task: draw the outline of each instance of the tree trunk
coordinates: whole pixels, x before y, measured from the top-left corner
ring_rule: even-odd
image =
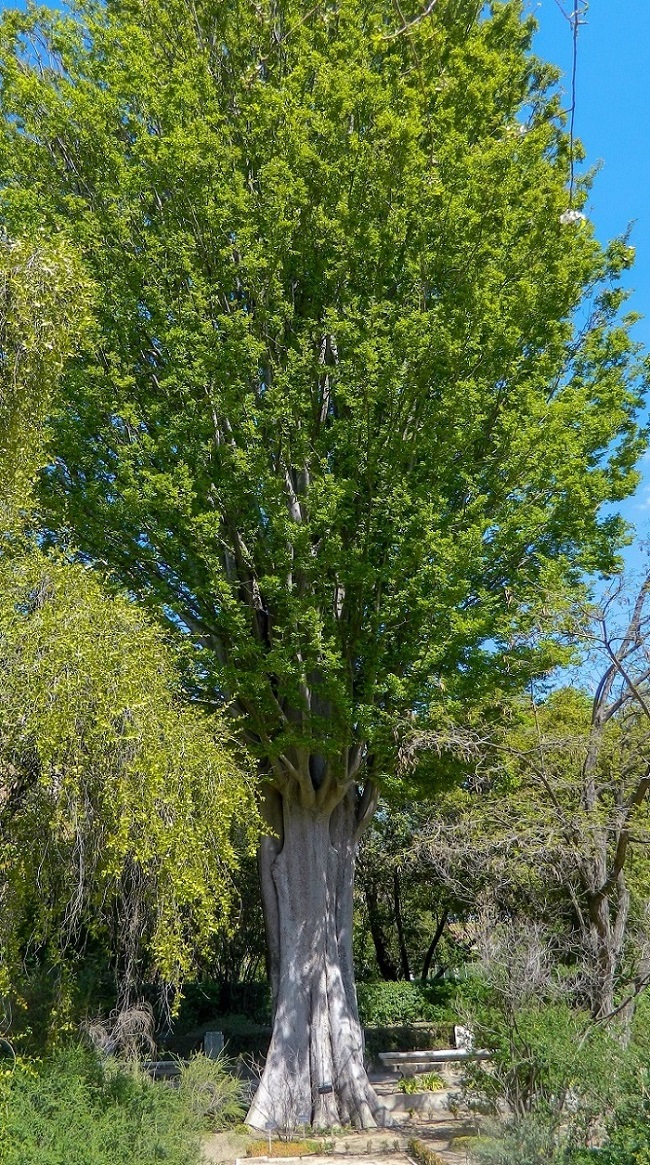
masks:
[[[406,943],[401,907],[399,875],[398,870],[394,868],[393,875],[393,891],[395,920],[397,929],[402,975],[403,980],[411,981],[411,972]]]
[[[614,999],[616,964],[616,953],[614,949],[614,939],[610,914],[610,903],[605,895],[593,894],[589,900],[589,911],[592,949],[594,953],[594,981],[592,993],[592,1014],[595,1019],[601,1019],[612,1012],[614,1005]]]
[[[352,893],[357,840],[356,796],[351,793],[330,812],[307,809],[296,799],[283,797],[281,840],[267,839],[263,846],[260,863],[274,997],[274,1024],[272,1038],[261,1082],[246,1119],[249,1125],[259,1129],[291,1130],[307,1124],[321,1129],[350,1123],[361,1128],[374,1127],[383,1117],[383,1110],[368,1080],[363,1059],[363,1039],[357,1011],[352,954]]]
[[[382,978],[387,981],[395,981],[399,979],[399,970],[390,953],[387,940],[381,921],[378,893],[376,882],[369,876],[362,884],[367,908],[369,925],[379,972]]]
[[[433,957],[444,932],[448,916],[448,910],[443,910],[442,914],[437,924],[436,930],[425,956],[421,974],[421,980],[426,982]]]

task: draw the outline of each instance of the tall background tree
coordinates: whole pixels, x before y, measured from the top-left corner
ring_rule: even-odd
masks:
[[[566,222],[568,152],[552,70],[530,57],[531,23],[522,21],[522,4],[443,0],[425,9],[388,2],[171,3],[118,1],[65,14],[40,10],[5,15],[1,37],[3,135],[0,151],[3,219],[66,232],[101,291],[93,335],[65,379],[65,402],[53,419],[52,464],[42,484],[52,530],[68,530],[88,561],[109,565],[116,577],[197,648],[189,678],[197,699],[229,707],[258,762],[269,832],[259,857],[275,1006],[274,1035],[250,1123],[373,1124],[380,1107],[364,1072],[351,957],[352,879],[356,844],[375,807],[378,786],[394,764],[395,735],[404,719],[442,701],[456,708],[517,686],[558,657],[547,613],[576,587],[582,570],[612,568],[623,529],[601,506],[628,494],[635,482],[641,385],[615,282],[632,257],[622,240],[602,251],[587,221]]]
[[[406,780],[405,796],[393,802],[384,801],[369,830],[365,834],[357,862],[358,920],[355,926],[355,964],[358,973],[365,971],[367,977],[397,980],[440,978],[449,967],[449,958],[454,964],[454,943],[448,925],[451,913],[457,914],[458,903],[444,878],[433,876],[430,855],[418,843],[432,832],[432,816],[436,818],[436,809],[451,799],[439,779],[435,794],[432,781],[427,783],[426,795],[417,796]]]
[[[584,658],[579,686],[559,688],[540,700],[533,695],[511,705],[509,723],[496,727],[485,724],[414,734],[404,756],[416,756],[421,746],[454,754],[465,767],[464,787],[441,799],[435,825],[422,823],[409,842],[449,893],[464,901],[475,919],[481,911],[520,927],[531,922],[544,934],[557,962],[573,968],[575,983],[568,987],[599,1023],[623,1011],[630,1020],[637,996],[650,982],[647,848],[650,781],[649,602],[650,578],[635,592],[619,582],[585,620],[580,639]]]

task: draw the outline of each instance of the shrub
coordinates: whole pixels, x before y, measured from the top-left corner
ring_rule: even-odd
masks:
[[[410,1157],[419,1165],[445,1165],[443,1158],[437,1153],[433,1151],[422,1141],[413,1137],[407,1144],[407,1151]]]
[[[167,1165],[199,1165],[198,1123],[178,1091],[165,1084],[154,1083],[135,1070],[121,1068],[113,1061],[102,1062],[95,1053],[79,1048],[68,1048],[37,1064],[19,1063],[0,1076],[0,1159],[4,1165],[156,1165],[163,1159]]]
[[[477,1061],[468,1062],[464,1081],[467,1098],[485,1111],[496,1113],[504,1107],[515,1117],[523,1118],[530,1114],[549,1113],[559,1118],[571,1108],[573,1125],[581,1124],[586,1132],[591,1122],[614,1110],[617,1103],[622,1070],[623,1048],[611,1029],[593,1027],[588,1014],[573,1009],[564,1003],[525,1005],[510,1012],[497,1006],[483,1009],[474,1016],[473,1025],[478,1045],[492,1050],[492,1059],[487,1067]]]
[[[641,1013],[630,1043],[626,1042],[624,1029],[594,1024],[588,1015],[559,1002],[552,1004],[528,1004],[508,1011],[496,1005],[479,1008],[475,1015],[477,1039],[493,1051],[493,1059],[486,1069],[479,1062],[468,1065],[465,1077],[466,1096],[475,1104],[494,1113],[508,1112],[511,1119],[494,1125],[490,1133],[477,1140],[472,1151],[472,1162],[482,1165],[650,1165],[649,1083],[650,1053],[647,1018]]]
[[[398,1089],[401,1093],[408,1094],[415,1094],[425,1092],[436,1092],[446,1089],[446,1084],[442,1077],[438,1074],[434,1072],[430,1072],[411,1077],[406,1077],[400,1080],[398,1084]]]
[[[224,1057],[210,1058],[199,1052],[191,1057],[187,1065],[181,1065],[179,1091],[190,1111],[204,1127],[214,1130],[221,1129],[242,1119],[245,1113],[245,1083],[228,1070],[228,1062]]]
[[[495,1126],[491,1131],[491,1135],[484,1135],[475,1139],[469,1149],[469,1155],[472,1165],[558,1165],[566,1159],[557,1143],[557,1132],[554,1122],[547,1118],[527,1115],[527,1117],[505,1125]]]
[[[448,988],[437,985],[406,981],[382,981],[357,984],[357,991],[360,1019],[365,1026],[375,1026],[406,1025],[421,1021],[454,1022],[454,1014],[449,1005],[450,992]]]

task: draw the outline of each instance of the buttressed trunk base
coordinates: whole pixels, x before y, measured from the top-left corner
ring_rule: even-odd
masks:
[[[384,1122],[385,1112],[369,1082],[364,1064],[362,1031],[358,1016],[352,958],[352,898],[356,840],[355,796],[350,793],[331,813],[304,808],[298,801],[282,798],[282,841],[266,837],[261,852],[260,867],[275,1008],[273,1034],[261,1082],[247,1117],[247,1123],[257,1129],[286,1131],[308,1125],[319,1129],[349,1124],[365,1129]]]

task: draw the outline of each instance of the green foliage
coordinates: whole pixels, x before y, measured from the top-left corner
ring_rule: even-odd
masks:
[[[255,817],[250,790],[219,722],[181,704],[179,683],[173,660],[161,634],[128,599],[105,594],[90,571],[35,552],[0,562],[0,759],[4,865],[3,926],[18,942],[21,919],[30,918],[31,944],[50,942],[63,948],[84,933],[109,943],[117,931],[121,959],[148,956],[150,972],[173,982],[186,974],[196,950],[215,930],[227,927],[232,878],[241,848],[253,842]],[[137,949],[129,951],[128,936],[137,918]]]
[[[219,1013],[243,1012],[259,1018],[261,1007],[268,1021],[270,1006],[266,981],[266,938],[260,893],[259,869],[255,854],[251,854],[242,860],[237,874],[235,899],[233,903],[233,926],[230,933],[221,933],[204,951],[198,971],[204,982],[208,982],[216,967],[223,987]],[[264,991],[267,997],[263,1002]]]
[[[187,1064],[181,1064],[179,1089],[181,1097],[189,1110],[200,1122],[202,1127],[211,1130],[222,1129],[228,1125],[241,1122],[246,1110],[245,1084],[233,1074],[225,1057],[210,1058],[198,1052],[191,1057]]]
[[[439,880],[431,878],[427,848],[414,849],[414,837],[425,835],[430,823],[430,808],[428,804],[391,802],[387,797],[362,839],[356,870],[355,962],[360,978],[410,979],[412,973],[422,974],[429,945],[449,912],[450,898]],[[453,945],[447,928],[444,924],[427,971],[432,973],[451,967],[455,961]],[[439,780],[430,780],[429,792],[438,786]]]
[[[4,537],[18,534],[33,505],[33,485],[36,474],[46,462],[43,420],[54,389],[64,367],[88,325],[89,315],[89,286],[79,262],[59,237],[45,239],[42,233],[33,244],[23,238],[16,239],[0,238],[0,532]]]
[[[612,1165],[645,1165],[648,1146],[648,1092],[650,1065],[646,1001],[642,1003],[632,1029],[595,1025],[589,1016],[562,1003],[530,1004],[508,1013],[487,992],[475,1013],[477,1039],[494,1052],[490,1066],[469,1065],[466,1075],[467,1098],[484,1111],[499,1112],[501,1120],[485,1126],[483,1135],[472,1147],[471,1159],[479,1165],[582,1165],[597,1160]]]
[[[398,1084],[398,1091],[405,1094],[413,1094],[425,1092],[437,1092],[445,1089],[446,1085],[442,1077],[438,1073],[432,1072],[419,1074],[412,1077],[405,1077],[400,1080]]]
[[[570,1155],[566,1160],[572,1165],[593,1165],[597,1162],[603,1165],[650,1165],[650,1139],[648,1135],[648,1125],[647,1118],[640,1118],[638,1122],[622,1131],[607,1145],[591,1150],[578,1151]]]
[[[370,1026],[406,1025],[421,1021],[444,1022],[454,1018],[445,997],[445,991],[438,986],[424,983],[401,981],[379,981],[368,983],[358,983],[357,988],[359,1012],[363,1025]]]
[[[557,1129],[555,1123],[546,1116],[528,1115],[517,1121],[500,1125],[495,1125],[473,1140],[469,1148],[469,1159],[472,1165],[563,1165],[568,1159],[563,1149],[558,1146]]]
[[[297,772],[311,750],[328,759],[341,782],[351,740],[371,741],[380,774],[394,750],[393,718],[440,701],[492,699],[559,657],[546,614],[587,569],[611,569],[624,529],[601,505],[631,492],[641,443],[634,420],[643,391],[616,284],[632,253],[622,241],[603,252],[590,226],[564,227],[568,150],[551,71],[529,55],[532,31],[517,0],[483,9],[472,0],[442,0],[404,36],[389,0],[348,0],[315,8],[295,0],[258,5],[118,2],[80,5],[73,13],[33,8],[4,14],[0,44],[3,126],[0,147],[1,216],[9,229],[62,231],[80,253],[97,295],[94,332],[69,370],[53,421],[52,462],[42,486],[50,530],[70,530],[83,553],[103,564],[201,649],[193,682],[211,699],[236,698],[255,748],[276,771]],[[407,3],[404,20],[421,12]]]
[[[607,1145],[595,1150],[576,1153],[570,1157],[571,1165],[594,1165],[597,1161],[605,1165],[650,1165],[650,1138],[647,1114],[633,1124],[618,1131]]]
[[[591,1033],[585,1044],[586,1055],[572,1057],[565,1053],[564,1062],[571,1060],[572,1088],[571,1103],[562,1115],[547,1104],[520,1116],[485,1125],[481,1135],[470,1147],[470,1160],[477,1165],[597,1165],[647,1165],[650,1160],[650,1141],[648,1118],[648,1086],[650,1082],[650,1062],[648,1058],[647,1007],[643,1007],[645,1013],[635,1025],[630,1043],[624,1045],[612,1038],[604,1049],[596,1044],[594,1062],[590,1062]]]
[[[539,1116],[546,1114],[559,1122],[571,1097],[578,1098],[576,1121],[585,1128],[615,1105],[625,1058],[621,1044],[609,1029],[592,1026],[589,1015],[576,1010],[564,1002],[530,1001],[514,1008],[503,1008],[497,998],[489,997],[472,1017],[477,1045],[490,1049],[492,1057],[487,1068],[479,1061],[467,1065],[464,1087],[469,1098],[487,1111],[498,1112],[504,1106],[519,1119],[531,1114]]]
[[[242,852],[253,843],[256,819],[246,773],[221,723],[183,706],[175,659],[164,639],[127,597],[111,596],[87,569],[43,552],[27,534],[36,519],[31,491],[32,479],[45,460],[45,417],[62,370],[88,326],[88,283],[60,238],[35,243],[3,241],[0,245],[0,422],[2,509],[0,549],[0,793],[2,984],[6,990],[8,971],[14,972],[14,988],[30,994],[40,974],[34,955],[49,968],[59,962],[58,992],[40,993],[33,1015],[46,1004],[58,1009],[55,1027],[64,1032],[75,992],[68,975],[76,947],[92,955],[98,944],[110,950],[122,989],[136,989],[144,976],[177,983],[189,967],[200,944],[228,927],[233,875]]]
[[[233,875],[241,855],[254,841],[257,819],[243,759],[227,739],[223,723],[184,706],[175,658],[164,638],[127,597],[109,594],[92,572],[57,555],[44,554],[28,530],[36,521],[31,493],[32,478],[44,460],[45,418],[63,368],[88,325],[89,286],[61,240],[0,242],[0,493],[0,797],[2,984],[5,988],[8,967],[30,972],[30,958],[37,950],[48,964],[78,947],[91,952],[99,941],[111,950],[121,986],[129,989],[146,974],[176,983],[186,973],[199,946],[228,927]]]
[[[171,1165],[197,1165],[200,1159],[198,1123],[181,1092],[166,1085],[155,1084],[133,1070],[125,1070],[114,1062],[102,1063],[91,1053],[72,1048],[35,1065],[19,1064],[0,1075],[0,1158],[4,1165],[108,1165],[151,1165],[162,1160]]]
[[[615,1104],[603,1113],[607,1139],[598,1149],[577,1151],[570,1158],[571,1165],[594,1165],[597,1161],[607,1165],[650,1165],[650,998],[644,994],[639,1003],[631,1027],[626,1034],[630,1039],[624,1053],[624,1070]]]

